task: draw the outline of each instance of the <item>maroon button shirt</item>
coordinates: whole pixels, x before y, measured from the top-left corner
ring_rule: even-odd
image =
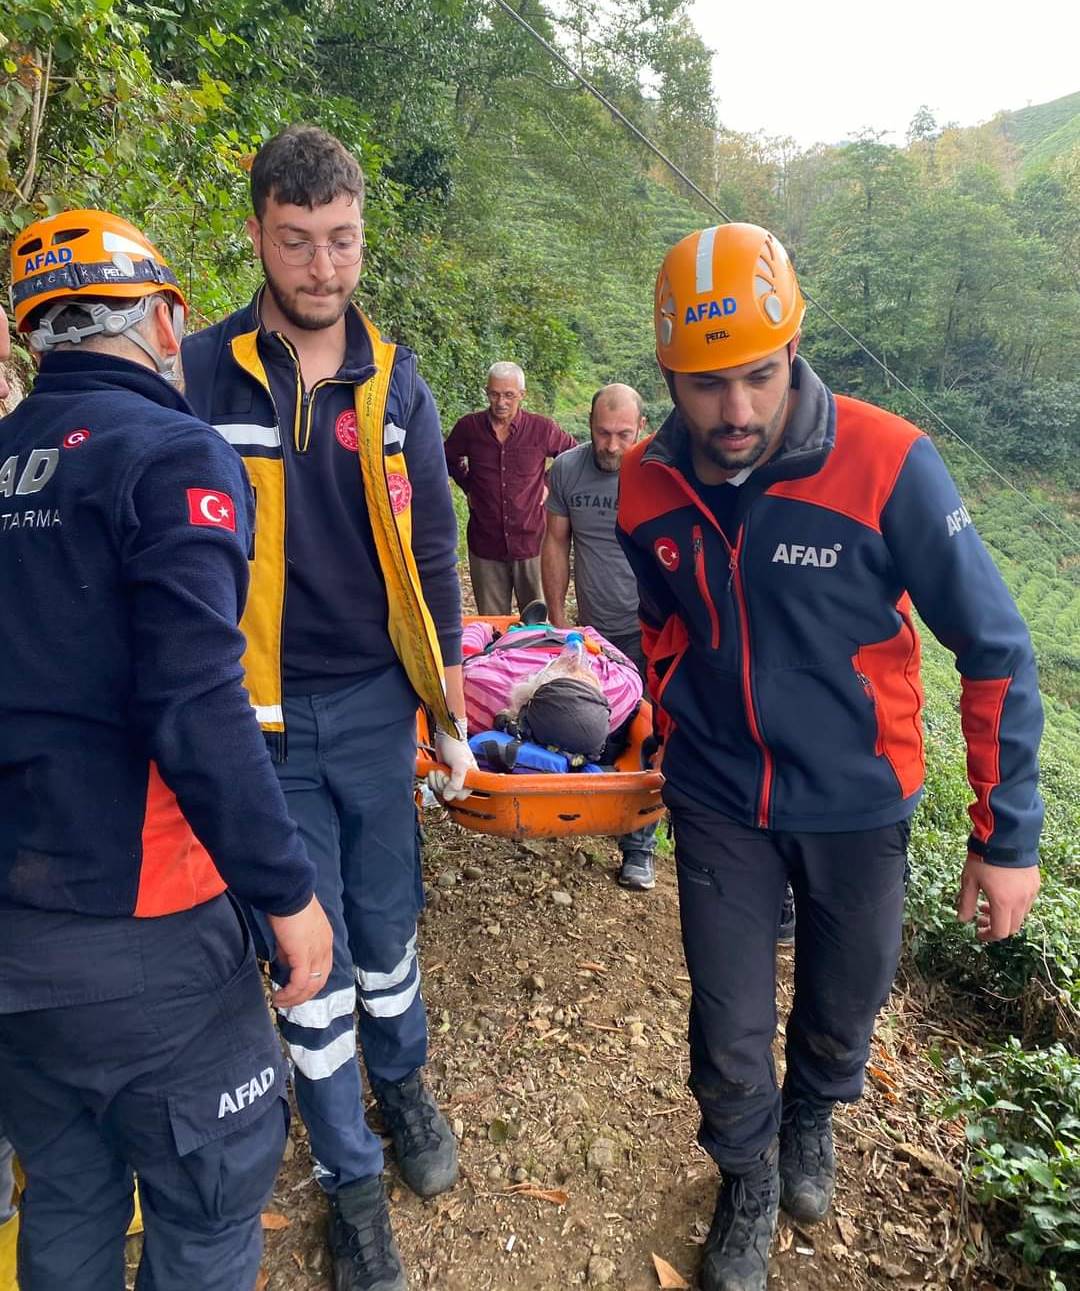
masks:
[[[543,493],[546,460],[576,446],[576,441],[549,418],[519,408],[505,442],[500,443],[492,427],[487,410],[468,414],[458,421],[444,443],[449,474],[467,495],[470,514],[467,532],[468,551],[483,559],[507,561],[530,559],[540,553],[544,528]]]

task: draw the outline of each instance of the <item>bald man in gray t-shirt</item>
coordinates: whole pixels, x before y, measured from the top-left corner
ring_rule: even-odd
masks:
[[[590,417],[590,440],[555,459],[548,476],[546,529],[541,554],[541,578],[550,621],[557,627],[567,627],[565,603],[570,580],[570,551],[574,552],[574,580],[578,624],[592,626],[636,663],[645,683],[645,665],[638,622],[637,582],[615,536],[620,464],[624,453],[632,446],[646,425],[640,396],[629,386],[614,383],[595,394]],[[619,838],[623,859],[618,879],[622,885],[647,891],[655,884],[653,857],[655,825]]]
[[[565,601],[570,579],[570,551],[573,546],[575,591],[578,624],[592,626],[642,665],[638,618],[637,582],[615,536],[620,464],[624,453],[636,440],[646,424],[638,394],[628,385],[609,385],[595,395],[590,417],[591,440],[558,457],[549,471],[546,528],[541,557],[543,592],[552,624],[566,627]],[[632,637],[629,650],[621,642]]]

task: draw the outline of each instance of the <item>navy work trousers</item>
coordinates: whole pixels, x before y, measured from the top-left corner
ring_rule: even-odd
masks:
[[[361,1045],[369,1076],[376,1081],[400,1081],[427,1062],[427,1029],[417,954],[417,917],[422,900],[414,797],[417,699],[401,668],[394,665],[341,690],[305,696],[286,696],[284,709],[289,758],[276,767],[288,807],[317,871],[317,895],[334,931],[334,963],[324,988],[309,1002],[279,1012],[280,1028],[292,1058],[297,1105],[308,1130],[319,1181],[327,1192],[383,1171],[381,1140],[365,1123],[355,1013],[359,996]],[[273,945],[266,920],[255,914],[256,926],[268,949]],[[285,981],[286,968],[273,965],[274,981]]]
[[[26,1174],[18,1248],[20,1291],[124,1291],[124,1237],[133,1213],[133,1171],[137,1173],[146,1236],[136,1286],[143,1291],[250,1291],[256,1281],[262,1248],[260,1214],[271,1192],[288,1129],[287,1072],[266,1004],[250,936],[234,904],[224,895],[189,911],[153,919],[103,918],[35,911],[0,911],[0,1119]]]
[[[723,1170],[738,1174],[754,1164],[779,1130],[781,1107],[771,1050],[777,1024],[775,959],[777,930],[786,881],[792,884],[799,923],[795,947],[795,994],[786,1029],[786,1091],[822,1102],[855,1101],[860,1097],[875,1018],[888,996],[899,959],[909,826],[907,821],[874,830],[837,833],[796,833],[745,827],[685,796],[668,783],[663,793],[673,820],[683,942],[692,988],[690,1015],[690,1085],[703,1114],[698,1140]]]

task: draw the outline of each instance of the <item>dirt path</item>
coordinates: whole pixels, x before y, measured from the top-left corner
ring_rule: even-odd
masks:
[[[689,990],[680,948],[673,863],[665,858],[653,893],[632,895],[616,887],[614,847],[605,840],[509,844],[438,822],[430,827],[425,866],[431,902],[422,924],[422,952],[432,1036],[430,1079],[461,1140],[462,1181],[454,1191],[427,1204],[412,1196],[390,1168],[392,1215],[412,1286],[464,1291],[602,1286],[640,1291],[661,1286],[651,1256],[660,1255],[693,1286],[716,1191],[716,1169],[695,1144],[696,1113],[687,1089],[686,1015]],[[857,1108],[837,1111],[839,1190],[833,1218],[807,1232],[782,1223],[774,1249],[770,1288],[993,1288],[1019,1285],[1004,1273],[989,1273],[993,1258],[984,1226],[964,1211],[956,1172],[961,1132],[919,1114],[937,1079],[926,1053],[944,1035],[908,994],[898,991],[876,1034],[867,1096]],[[329,1287],[324,1240],[325,1205],[312,1178],[302,1125],[294,1119],[293,1143],[272,1204],[289,1226],[267,1233],[267,1291],[313,1291]],[[778,952],[782,1016],[789,991],[791,951]]]

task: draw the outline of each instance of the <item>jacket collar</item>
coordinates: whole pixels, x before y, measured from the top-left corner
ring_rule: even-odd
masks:
[[[835,443],[835,403],[831,393],[804,358],[796,356],[792,370],[792,386],[800,392],[798,402],[786,428],[779,451],[759,469],[753,470],[745,482],[757,492],[782,479],[797,478],[815,473],[825,462]],[[677,408],[670,414],[643,453],[642,461],[658,463],[678,471],[688,479],[692,479],[688,431]]]
[[[137,394],[157,404],[195,416],[181,392],[151,369],[136,362],[108,354],[92,351],[80,352],[73,350],[45,354],[31,393],[74,395],[103,392],[127,392]]]
[[[344,360],[336,375],[336,379],[359,385],[370,379],[375,373],[373,348],[358,307],[354,302],[350,302],[345,314],[346,348]],[[242,331],[253,330],[257,332],[258,345],[267,362],[274,364],[286,363],[292,368],[295,363],[292,347],[282,343],[281,334],[267,330],[261,319],[261,303],[266,289],[265,284],[257,290],[248,307],[247,327],[242,326]]]

